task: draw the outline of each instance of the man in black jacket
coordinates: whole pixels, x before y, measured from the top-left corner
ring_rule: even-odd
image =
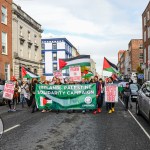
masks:
[[[125,110],[127,111],[128,110],[128,106],[129,100],[131,93],[131,89],[129,87],[129,83],[127,83],[126,86],[123,91],[123,96],[125,104]]]

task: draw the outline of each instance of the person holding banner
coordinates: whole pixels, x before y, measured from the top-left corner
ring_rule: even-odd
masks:
[[[104,91],[105,84],[102,79],[101,77],[99,80],[101,87],[100,101],[100,107],[101,109],[103,105],[104,93],[105,89]]]
[[[98,76],[96,76],[95,75],[94,80],[96,84],[96,92],[97,96],[96,94],[97,104],[97,110],[94,111],[93,114],[100,113],[101,111],[101,104],[100,100],[101,92],[101,85],[99,81],[98,80]]]
[[[114,106],[115,108],[115,103],[113,102],[107,102],[106,104],[109,111],[107,112],[110,114],[115,111]],[[113,84],[113,78],[111,77],[109,77],[108,82],[108,84]]]

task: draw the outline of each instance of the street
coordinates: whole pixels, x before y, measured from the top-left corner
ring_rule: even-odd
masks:
[[[9,113],[7,111],[7,106],[2,106],[3,111],[0,114],[4,124],[4,132],[1,140],[0,141],[1,150],[9,150],[7,149],[16,150],[78,150],[134,150],[132,149],[141,150],[150,150],[150,140],[130,114],[128,111],[124,111],[124,107],[120,101],[116,105],[116,109],[115,113],[111,114],[107,113],[104,106],[101,114],[93,115],[90,111],[83,115],[81,112],[77,112],[69,114],[65,112],[61,112],[57,115],[55,112],[41,113],[40,111],[32,114],[27,108],[18,108],[18,111]],[[133,103],[133,107],[132,112],[135,117],[146,131],[149,136],[150,134],[150,127],[148,123],[144,118],[140,116],[136,116],[135,111],[135,103]]]

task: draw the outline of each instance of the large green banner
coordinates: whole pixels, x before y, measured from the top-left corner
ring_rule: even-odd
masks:
[[[39,109],[44,109],[61,110],[65,110],[74,109],[72,110],[79,109],[96,109],[96,84],[84,84],[66,85],[51,85],[37,84],[36,87],[36,97],[35,95],[37,105]]]

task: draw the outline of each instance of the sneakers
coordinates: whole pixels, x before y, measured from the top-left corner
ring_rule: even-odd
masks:
[[[13,109],[10,111],[15,112],[16,112],[16,109]]]
[[[108,113],[111,114],[112,113],[112,109],[111,111],[110,109]]]
[[[114,108],[110,109],[113,111],[111,112],[115,112],[115,109]]]
[[[97,113],[96,109],[93,113],[94,114],[96,114]]]
[[[101,113],[101,109],[99,107],[97,110],[98,113]]]
[[[82,113],[85,114],[85,110],[82,110]]]

